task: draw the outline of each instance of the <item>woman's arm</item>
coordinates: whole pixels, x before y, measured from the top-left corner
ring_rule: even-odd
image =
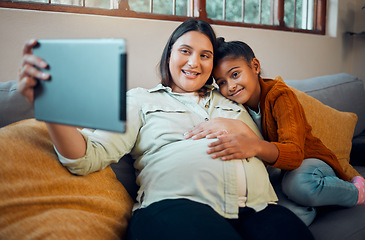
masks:
[[[38,81],[46,81],[50,79],[50,75],[38,69],[45,69],[49,66],[44,60],[39,58],[33,54],[33,49],[37,44],[37,40],[30,40],[24,45],[23,52],[22,65],[17,82],[17,89],[30,103],[34,104],[34,88],[37,84]],[[80,132],[74,127],[50,123],[46,123],[51,139],[55,146],[58,152],[66,158],[75,159],[83,157],[86,151],[86,143]]]
[[[196,126],[192,129],[185,133],[184,135],[186,139],[191,138],[197,140],[202,138],[206,138],[210,139],[212,138],[216,138],[221,135],[232,134],[232,133],[241,134],[248,137],[257,138],[257,136],[248,125],[241,121],[241,120],[218,117],[202,123]]]
[[[87,146],[86,145],[86,141],[82,135],[75,127],[58,124],[46,123],[49,134],[54,145],[58,152],[64,157],[70,159],[77,159],[81,158],[85,155]]]

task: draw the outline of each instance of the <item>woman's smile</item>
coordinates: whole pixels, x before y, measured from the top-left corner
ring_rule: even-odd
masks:
[[[188,70],[184,70],[183,68],[182,73],[188,78],[194,79],[201,73],[194,71]]]

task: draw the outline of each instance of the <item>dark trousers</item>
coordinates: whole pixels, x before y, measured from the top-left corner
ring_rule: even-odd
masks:
[[[294,240],[309,240],[314,239],[311,233],[304,223],[295,215],[290,210],[278,205],[270,205],[261,211],[257,212],[248,207],[240,208],[238,219],[226,219],[214,211],[210,206],[185,199],[176,199],[172,200],[165,200],[152,204],[146,208],[138,210],[133,214],[128,230],[128,240],[169,240],[225,240],[223,239],[236,240],[248,239],[257,240],[261,239],[268,240]]]

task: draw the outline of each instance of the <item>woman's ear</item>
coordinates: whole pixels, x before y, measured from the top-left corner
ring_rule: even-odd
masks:
[[[260,73],[261,69],[260,63],[258,59],[257,58],[253,58],[251,64],[252,69],[258,74]]]

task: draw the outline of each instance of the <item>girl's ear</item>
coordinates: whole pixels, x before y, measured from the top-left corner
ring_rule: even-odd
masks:
[[[252,69],[258,74],[260,73],[261,69],[260,63],[258,59],[257,58],[253,58],[251,64]]]

